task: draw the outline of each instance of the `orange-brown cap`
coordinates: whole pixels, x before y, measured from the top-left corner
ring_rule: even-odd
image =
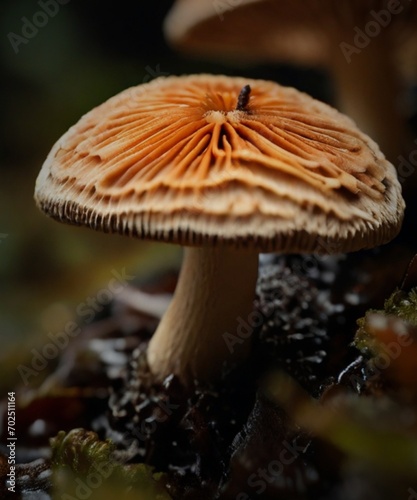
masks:
[[[185,245],[226,244],[256,248],[263,251],[310,252],[321,250],[330,253],[350,251],[386,243],[396,235],[402,222],[404,203],[394,167],[386,160],[375,143],[360,131],[351,120],[334,109],[292,88],[286,88],[270,81],[203,75],[162,77],[143,85],[125,90],[85,115],[58,140],[47,158],[37,179],[35,197],[40,208],[55,219],[100,230]]]

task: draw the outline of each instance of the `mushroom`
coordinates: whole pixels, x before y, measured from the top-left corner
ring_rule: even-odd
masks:
[[[408,145],[409,137],[405,121],[400,110],[399,97],[402,83],[400,75],[409,76],[409,68],[417,63],[406,56],[417,43],[417,38],[414,34],[417,27],[417,2],[388,2],[384,0],[242,0],[232,4],[223,0],[178,0],[165,20],[165,33],[170,43],[186,52],[241,63],[286,62],[310,66],[321,66],[328,69],[336,85],[338,107],[356,121],[359,127],[372,137],[391,161],[395,161]],[[404,57],[409,64],[404,64]]]
[[[126,90],[86,114],[58,140],[46,160],[37,179],[35,194],[37,204],[46,214],[60,221],[151,240],[179,244],[185,247],[183,264],[174,296],[150,342],[147,355],[150,369],[158,381],[173,373],[188,387],[194,380],[207,381],[219,376],[225,363],[231,365],[243,359],[250,349],[250,327],[257,274],[259,252],[336,253],[358,250],[389,242],[400,229],[404,206],[395,170],[371,139],[359,131],[352,121],[332,108],[298,91],[269,81],[202,75],[161,77],[149,83]],[[242,334],[233,345],[227,339]]]

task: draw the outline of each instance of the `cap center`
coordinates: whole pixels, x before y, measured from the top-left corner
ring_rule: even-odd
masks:
[[[205,117],[208,123],[222,124],[227,122],[236,123],[239,121],[242,116],[242,112],[246,112],[248,111],[247,107],[249,102],[251,89],[250,85],[245,85],[241,90],[238,97],[236,106],[233,110],[229,111],[217,110],[211,110],[206,113]]]

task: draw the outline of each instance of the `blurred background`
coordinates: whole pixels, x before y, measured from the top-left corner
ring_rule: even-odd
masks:
[[[22,34],[23,18],[31,19],[40,9],[38,2],[26,0],[2,0],[0,8],[1,51],[0,56],[1,85],[0,218],[0,332],[3,346],[0,356],[23,356],[49,332],[57,331],[74,313],[77,305],[106,284],[112,276],[111,271],[125,269],[139,279],[153,272],[179,265],[181,250],[167,245],[153,244],[114,235],[105,235],[85,229],[65,226],[48,219],[37,210],[33,198],[35,180],[43,162],[55,141],[87,111],[127,87],[146,82],[159,75],[209,72],[269,79],[298,88],[323,101],[334,103],[334,91],[332,83],[324,71],[279,64],[252,66],[230,66],[182,56],[168,46],[162,32],[162,22],[173,1],[137,2],[135,6],[125,0],[106,5],[96,0],[71,0],[59,7],[59,12],[32,36],[23,42],[11,34]],[[414,93],[411,87],[407,118],[417,134]]]

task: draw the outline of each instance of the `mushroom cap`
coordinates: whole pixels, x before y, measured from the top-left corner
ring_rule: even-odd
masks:
[[[36,182],[35,199],[45,213],[58,220],[99,230],[185,245],[228,244],[268,251],[341,253],[379,245],[392,239],[400,229],[404,205],[395,169],[385,158],[375,143],[358,129],[351,120],[334,109],[296,90],[268,81],[202,74],[198,75],[161,77],[149,83],[127,89],[86,114],[57,141],[44,163]],[[251,87],[247,106],[240,110],[235,107],[246,84]]]
[[[369,21],[375,22],[372,11],[378,12],[387,8],[388,0],[242,0],[236,2],[228,2],[221,0],[177,0],[166,18],[164,25],[165,35],[171,44],[187,53],[206,57],[244,63],[277,62],[289,62],[304,65],[327,66],[335,51],[339,57],[344,57],[339,45],[342,41],[354,45],[355,27],[363,29]],[[391,21],[385,26],[381,26],[381,31],[391,37],[393,43],[386,49],[392,51],[400,67],[405,69],[404,74],[409,77],[410,66],[416,67],[416,63],[407,56],[411,52],[415,55],[416,38],[414,34],[417,27],[417,2],[401,2],[401,12],[391,15]]]

